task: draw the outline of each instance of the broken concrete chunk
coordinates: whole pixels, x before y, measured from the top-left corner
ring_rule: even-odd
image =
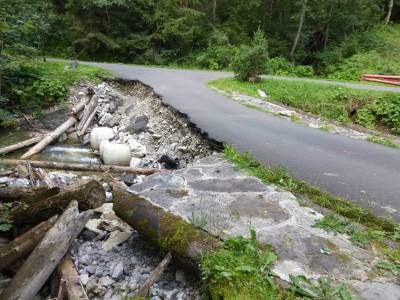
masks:
[[[85,228],[96,233],[101,233],[101,229],[100,231],[98,228],[101,223],[101,220],[99,219],[90,219],[85,226]]]
[[[113,249],[115,247],[119,245],[129,239],[129,238],[132,234],[132,232],[122,232],[118,230],[113,232],[112,232],[107,240],[103,243],[102,247],[105,251],[109,251]],[[113,278],[117,278],[115,277],[113,276]]]
[[[89,279],[89,275],[85,273],[84,273],[79,276],[80,280],[82,283],[82,284],[86,286],[87,283]]]
[[[145,156],[146,156],[147,152],[146,146],[143,145],[138,142],[137,140],[133,139],[129,139],[128,142],[129,145],[131,150],[132,156],[137,158],[141,158]]]
[[[103,213],[108,212],[113,210],[113,203],[104,203],[103,205],[95,209],[95,212]]]

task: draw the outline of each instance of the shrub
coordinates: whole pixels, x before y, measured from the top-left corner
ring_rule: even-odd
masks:
[[[266,69],[268,70],[268,74],[282,76],[288,76],[293,74],[294,68],[293,64],[291,63],[286,59],[282,57],[277,57],[269,59],[266,63]]]
[[[311,77],[315,76],[315,74],[314,70],[312,66],[300,65],[301,66],[296,66],[294,70],[294,74],[298,77]]]
[[[197,64],[201,67],[210,69],[214,70],[218,70],[228,68],[232,62],[237,48],[229,43],[229,39],[226,33],[222,31],[218,30],[214,30],[212,34],[208,43],[208,47],[204,53],[197,57]]]
[[[254,35],[251,45],[242,45],[237,52],[234,59],[232,66],[236,77],[243,81],[249,80],[250,78],[260,76],[265,70],[265,62],[268,58],[268,45],[265,37],[262,31],[259,29]]]
[[[395,134],[400,134],[400,96],[396,94],[390,94],[388,93],[381,97],[377,97],[373,102],[365,106],[359,110],[356,116],[356,123],[368,128],[373,128],[377,125],[381,125],[390,128]]]
[[[22,112],[27,113],[34,113],[50,106],[54,105],[58,102],[63,100],[67,95],[69,86],[79,79],[94,80],[98,76],[105,73],[99,69],[85,66],[80,66],[75,71],[61,63],[45,63],[29,60],[15,60],[11,62],[3,65],[3,79],[2,94],[0,97],[0,126],[5,127],[15,125],[15,116]]]

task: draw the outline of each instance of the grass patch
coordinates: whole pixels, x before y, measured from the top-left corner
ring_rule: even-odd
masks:
[[[225,144],[224,152],[225,158],[232,163],[238,168],[246,171],[249,175],[257,177],[267,184],[274,184],[291,192],[299,198],[306,198],[310,200],[314,203],[320,206],[328,209],[337,214],[345,217],[354,222],[362,224],[372,230],[380,230],[390,235],[396,233],[396,224],[393,220],[384,218],[377,217],[369,210],[340,197],[334,196],[326,192],[321,191],[319,188],[308,185],[306,182],[294,179],[290,176],[285,168],[281,166],[273,167],[265,165],[254,159],[250,153],[241,154],[231,146]]]
[[[202,262],[203,272],[202,277],[213,300],[234,299],[286,299],[283,294],[279,286],[275,284],[270,268],[277,259],[276,254],[268,247],[261,247],[257,241],[255,231],[251,229],[251,239],[246,239],[242,237],[231,238],[226,240],[222,249],[206,254]]]
[[[342,216],[335,214],[330,214],[317,221],[314,226],[335,234],[346,234],[350,236],[352,243],[363,248],[364,248],[372,243],[384,244],[387,239],[393,239],[393,233],[388,233],[378,228],[373,228],[365,227]]]
[[[398,117],[400,113],[400,95],[395,93],[372,91],[364,91],[331,85],[327,85],[303,81],[294,81],[270,79],[265,79],[258,83],[242,82],[233,78],[225,78],[209,82],[210,86],[225,91],[234,91],[251,96],[258,97],[258,89],[266,92],[269,101],[282,104],[299,109],[305,112],[320,116],[328,120],[332,120],[344,123],[355,123],[367,128],[374,128],[381,126],[389,129],[394,133],[400,134],[400,118]]]
[[[400,148],[400,146],[392,141],[388,139],[382,138],[375,136],[371,136],[367,138],[367,140],[374,143],[383,145],[388,147],[395,148]]]

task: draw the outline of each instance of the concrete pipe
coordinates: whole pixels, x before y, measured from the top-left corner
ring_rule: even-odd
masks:
[[[120,144],[114,143],[108,142],[110,143],[103,143],[103,162],[108,165],[129,166],[131,159],[131,153],[129,145],[125,144]]]
[[[91,147],[94,149],[99,149],[101,141],[104,140],[109,140],[113,138],[114,138],[115,135],[113,130],[111,129],[113,128],[103,127],[96,127],[91,131],[90,140]]]

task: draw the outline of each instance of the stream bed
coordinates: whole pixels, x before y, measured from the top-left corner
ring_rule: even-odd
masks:
[[[94,90],[99,97],[100,105],[97,110],[95,126],[111,127],[115,133],[115,142],[130,144],[132,152],[131,167],[167,168],[178,169],[187,167],[195,160],[210,155],[221,145],[209,140],[183,115],[163,103],[161,97],[155,94],[152,89],[136,81],[124,82],[113,81],[100,83]],[[151,246],[135,231],[116,216],[112,208],[112,189],[101,173],[54,171],[48,170],[50,177],[64,187],[86,179],[95,179],[101,181],[106,191],[107,201],[99,210],[95,219],[91,220],[71,248],[71,255],[89,299],[110,299],[115,300],[134,296],[138,290],[163,257],[159,250]],[[42,152],[32,157],[32,160],[87,164],[102,164],[98,150],[93,150],[89,144],[89,134],[77,140],[74,131],[61,136],[59,140],[45,148]],[[198,299],[202,297],[201,283],[172,263],[149,291],[149,299],[155,300]],[[62,123],[67,117],[68,110],[62,109],[53,111],[39,120],[30,120],[39,131],[50,131]],[[16,143],[30,137],[29,132],[22,129],[0,130],[0,147]],[[0,177],[0,186],[7,186],[29,187],[29,180],[16,173],[10,177]],[[122,180],[129,186],[140,183],[144,177],[131,174],[122,174],[122,176],[113,175],[118,180]],[[78,85],[71,91],[70,104],[77,102],[84,85]],[[46,285],[36,299],[48,299],[50,291]],[[122,242],[108,246],[116,235],[122,235],[128,237]],[[3,158],[18,158],[28,149],[23,149],[5,156]]]

